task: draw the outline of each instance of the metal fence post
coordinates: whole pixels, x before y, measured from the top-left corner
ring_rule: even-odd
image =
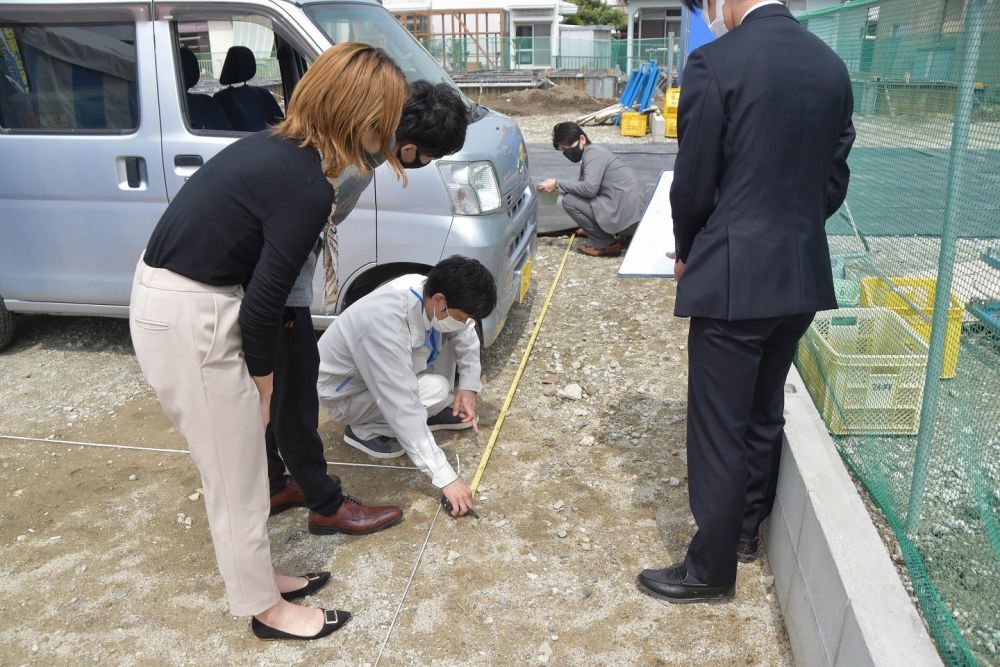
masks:
[[[674,62],[675,35],[672,31],[668,33],[667,50],[667,88],[673,87],[674,78],[673,74]]]
[[[961,188],[965,180],[966,171],[964,153],[968,143],[974,96],[975,79],[980,49],[985,12],[990,0],[967,0],[964,25],[965,49],[957,89],[951,142],[945,212],[938,263],[938,271],[928,360],[916,447],[915,458],[906,518],[906,532],[911,535],[916,529],[919,519],[935,432],[941,368],[944,355],[950,295],[953,278],[961,203]]]
[[[681,14],[681,23],[679,55],[677,65],[677,86],[682,85],[683,70],[686,63],[690,31],[690,22],[692,14],[682,3]]]

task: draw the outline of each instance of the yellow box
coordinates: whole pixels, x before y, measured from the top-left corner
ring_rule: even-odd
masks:
[[[639,137],[645,136],[647,132],[648,120],[647,114],[626,111],[621,113],[620,126],[620,136]]]
[[[862,307],[879,306],[888,308],[900,315],[917,333],[925,342],[929,342],[936,289],[936,280],[930,279],[890,277],[891,286],[879,277],[867,277],[862,279],[860,301]],[[957,371],[964,306],[952,292],[949,296],[949,308],[947,320],[944,357],[942,362],[941,379],[947,379],[955,377]],[[918,307],[919,311],[914,309],[906,299]]]
[[[681,88],[668,88],[666,91],[664,104],[667,116],[671,114],[676,115],[677,109],[679,105],[680,92]]]
[[[665,116],[664,136],[667,138],[677,138],[678,134],[677,127],[677,120],[676,116]]]

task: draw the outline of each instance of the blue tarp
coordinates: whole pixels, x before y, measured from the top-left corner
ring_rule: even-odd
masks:
[[[715,37],[703,19],[700,10],[696,10],[692,14],[689,23],[690,27],[687,44],[689,53],[707,43],[714,41]]]

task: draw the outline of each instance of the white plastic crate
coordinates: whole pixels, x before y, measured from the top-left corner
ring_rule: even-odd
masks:
[[[796,362],[806,386],[827,426],[835,434],[871,434],[878,435],[915,434],[918,427],[928,352],[928,346],[904,319],[889,309],[876,307],[832,310],[818,313],[800,342]]]

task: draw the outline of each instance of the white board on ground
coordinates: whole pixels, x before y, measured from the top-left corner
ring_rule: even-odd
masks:
[[[665,253],[674,251],[675,247],[669,194],[673,176],[673,171],[663,171],[618,272],[619,277],[633,278],[644,277],[674,277],[674,260],[667,257]]]

